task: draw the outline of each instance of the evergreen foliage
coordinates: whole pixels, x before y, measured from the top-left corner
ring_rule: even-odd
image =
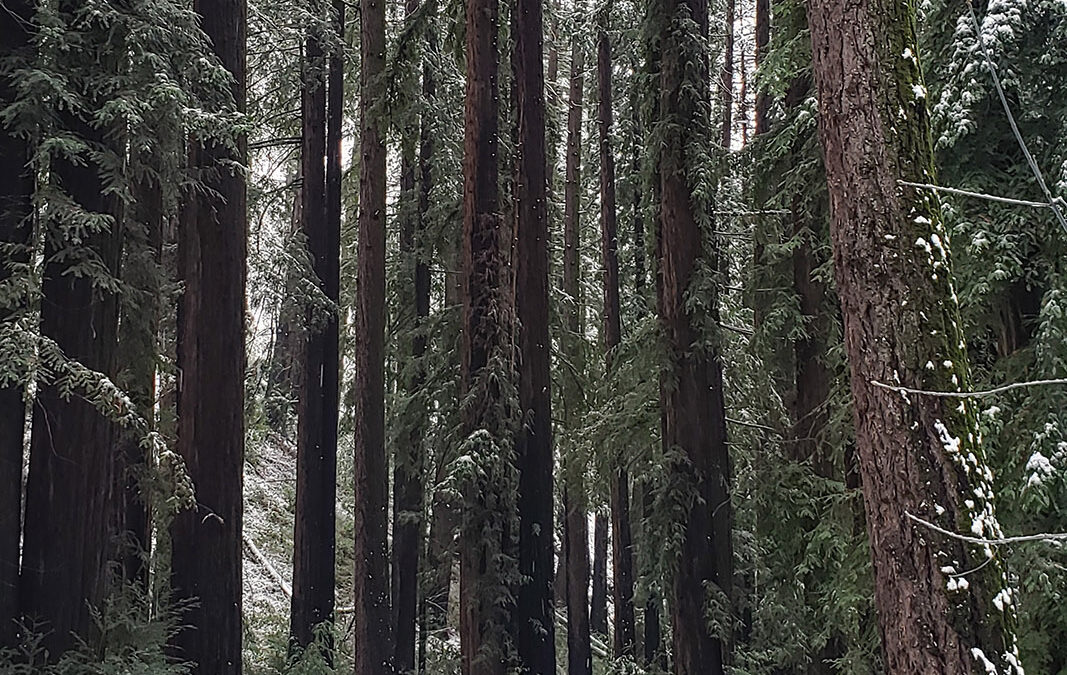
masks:
[[[769,130],[728,150],[719,141],[723,102],[712,99],[706,73],[717,72],[725,46],[725,7],[712,2],[707,31],[680,2],[615,0],[610,6],[622,341],[604,361],[599,176],[592,28],[605,3],[545,2],[546,60],[556,64],[545,83],[553,433],[558,478],[546,489],[587,509],[591,558],[593,517],[607,513],[616,465],[629,473],[639,657],[617,658],[594,636],[594,673],[659,674],[674,668],[672,594],[693,509],[708,508],[686,447],[664,447],[663,393],[677,387],[680,364],[697,356],[721,361],[727,427],[732,545],[732,579],[690,590],[702,598],[704,630],[727,645],[727,672],[747,675],[880,673],[886,670],[857,459],[847,355],[831,252],[830,211],[805,2],[774,0],[770,50],[731,103],[743,127],[755,88],[771,99]],[[291,652],[288,636],[297,410],[292,368],[308,335],[336,316],[341,330],[338,476],[353,475],[358,267],[360,17],[346,15],[340,300],[324,297],[300,226],[300,87],[306,39],[317,36],[329,54],[339,48],[325,3],[308,0],[251,0],[249,9],[247,113],[235,113],[230,80],[185,0],[34,1],[28,50],[0,49],[0,75],[13,85],[13,96],[0,101],[0,131],[28,144],[33,193],[27,240],[0,242],[0,388],[15,387],[30,407],[46,386],[64,400],[84,400],[119,428],[136,455],[112,489],[148,509],[152,546],[144,551],[116,513],[109,516],[115,572],[102,605],[91,608],[94,631],[66,655],[46,654],[40,627],[25,626],[19,649],[0,651],[0,675],[181,675],[191,668],[164,649],[182,614],[169,601],[169,525],[176,514],[197,504],[196,490],[175,447],[181,374],[175,353],[177,304],[187,289],[176,279],[182,206],[212,178],[188,167],[188,149],[197,141],[232,148],[247,135],[249,166],[212,168],[247,172],[248,240],[245,513],[245,674],[343,672],[352,655],[354,510],[362,498],[348,479],[337,484],[337,621],[302,653]],[[457,561],[473,541],[486,551],[480,594],[491,627],[506,635],[519,596],[516,435],[526,421],[518,404],[512,226],[516,197],[515,75],[506,60],[514,40],[513,3],[501,3],[499,21],[498,245],[489,263],[508,273],[480,312],[496,327],[487,340],[486,363],[463,384],[463,297],[478,280],[464,274],[462,245],[466,17],[464,1],[427,0],[387,6],[384,95],[371,103],[386,138],[384,406],[388,483],[396,466],[411,466],[422,479],[422,512],[400,512],[393,524],[417,522],[420,541],[416,673],[461,672]],[[1067,378],[1067,236],[1051,210],[959,196],[923,194],[952,237],[954,289],[975,390],[1017,381]],[[1001,106],[967,4],[929,0],[920,5],[920,42],[940,185],[1015,199],[1047,201]],[[1067,531],[1067,387],[1022,388],[967,404],[959,419],[977,423],[993,476],[997,518],[1006,534]],[[1020,131],[1055,198],[1067,193],[1067,6],[1061,0],[989,0],[973,7]],[[1019,659],[1031,673],[1067,673],[1067,559],[1062,546],[1048,542],[996,547],[1018,615]],[[683,296],[694,342],[672,351],[656,304],[662,211],[662,148],[675,145],[703,252]],[[87,367],[40,330],[46,275],[87,280],[95,303],[117,298],[119,337],[115,372]],[[585,52],[576,252],[564,245],[566,123],[572,40]],[[88,208],[70,193],[58,167],[70,164],[98,178],[105,208]],[[662,107],[665,49],[680,65],[679,105]],[[429,265],[429,316],[417,318],[412,280],[416,263]],[[145,562],[144,587],[120,581],[117,566],[127,552]],[[566,599],[555,597],[558,664],[564,664]],[[661,619],[659,658],[645,659],[645,629]],[[429,139],[428,174],[403,175]],[[738,20],[737,60],[745,59],[747,17]],[[565,266],[574,261],[578,288],[565,288]],[[492,655],[518,667],[513,644]],[[400,228],[415,218],[419,235],[405,242]],[[109,236],[116,244],[114,260],[96,244]],[[557,531],[560,568],[567,552]]]

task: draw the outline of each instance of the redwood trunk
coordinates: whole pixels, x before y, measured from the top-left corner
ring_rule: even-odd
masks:
[[[357,498],[355,512],[355,573],[354,596],[355,618],[355,672],[359,675],[383,675],[390,672],[393,649],[391,624],[388,543],[388,467],[385,445],[384,410],[385,255],[386,167],[385,129],[376,104],[383,98],[385,62],[385,5],[383,0],[360,0],[361,39],[360,100],[360,192],[358,248],[358,292],[356,318],[357,344],[355,363],[356,389],[354,476]]]
[[[594,519],[594,536],[591,593],[590,620],[591,630],[599,635],[608,636],[607,605],[607,565],[609,536],[608,529],[608,518],[598,511]]]
[[[106,595],[114,468],[115,426],[81,396],[63,397],[55,384],[42,384],[35,400],[27,487],[21,585],[22,615],[47,632],[42,643],[53,661],[75,644],[74,635],[93,643],[97,638],[89,608],[100,605]],[[40,325],[42,335],[55,341],[68,359],[113,378],[118,312],[117,296],[97,287],[89,278],[68,274],[66,264],[53,259],[65,245],[55,223],[48,223]],[[53,165],[54,178],[78,206],[94,214],[106,213],[114,207],[103,195],[99,167],[91,161],[81,165],[58,159]],[[88,255],[99,256],[108,275],[117,276],[121,236],[117,219],[109,230],[90,235],[83,244]],[[69,115],[70,129],[91,143],[103,143],[103,134]]]
[[[1015,663],[1014,606],[995,553],[938,536],[907,518],[909,513],[951,530],[991,537],[1001,536],[992,501],[991,476],[985,466],[974,406],[968,401],[899,393],[875,386],[874,381],[928,390],[967,390],[969,380],[965,344],[950,271],[949,243],[936,195],[899,186],[897,180],[936,183],[926,92],[919,65],[914,10],[910,4],[878,0],[855,3],[842,0],[811,0],[808,13],[820,114],[819,123],[830,193],[831,239],[850,370],[856,440],[875,578],[875,597],[888,674],[939,675],[984,672],[1022,673]],[[955,575],[968,570],[965,584]]]
[[[581,454],[569,446],[564,451],[564,523],[565,593],[568,611],[567,635],[569,675],[588,675],[592,668],[589,605],[589,558],[587,500],[584,476],[586,467],[579,460]],[[580,242],[579,226],[581,149],[584,77],[584,52],[576,36],[572,42],[567,121],[564,197],[564,227],[563,288],[568,297],[566,301],[563,343],[567,358],[576,364],[581,361]],[[582,393],[571,376],[566,381],[569,402],[574,402]],[[580,423],[571,405],[566,411],[569,426]]]
[[[511,277],[508,268],[512,231],[502,221],[499,184],[498,0],[470,0],[466,7],[466,83],[465,102],[462,291],[463,307],[462,396],[465,400],[462,425],[466,444],[477,445],[486,479],[467,486],[460,549],[460,627],[462,675],[505,675],[508,615],[505,542],[510,514],[508,486],[500,484],[508,469],[490,464],[495,460],[505,464],[511,458],[498,456],[512,432],[504,389],[511,379],[512,322],[510,316]],[[481,435],[477,441],[469,437],[477,431]]]
[[[334,616],[336,467],[339,390],[338,319],[333,312],[318,326],[309,315],[305,317],[298,383],[297,460],[293,577],[290,634],[295,646],[306,649],[316,637],[316,631],[329,630]],[[339,55],[327,58],[320,39],[313,35],[306,40],[302,93],[301,225],[319,290],[334,303],[339,301],[340,198],[339,133],[342,97]],[[320,646],[327,661],[332,663],[332,645],[328,632]]]
[[[247,232],[245,182],[243,173],[222,165],[228,162],[247,163],[244,138],[235,150],[213,142],[192,147],[191,166],[200,170],[209,190],[189,195],[180,236],[180,268],[185,287],[179,310],[178,361],[179,369],[178,448],[195,487],[196,508],[178,514],[172,527],[172,586],[176,599],[198,601],[183,617],[185,625],[173,638],[180,657],[195,662],[197,675],[240,674],[242,667],[242,552],[244,421],[246,236]],[[232,93],[238,111],[244,112],[245,83],[246,0],[198,0],[193,5],[222,65],[233,75]]]
[[[714,675],[725,673],[727,644],[708,630],[708,595],[713,593],[729,599],[732,593],[733,559],[731,537],[732,514],[729,492],[730,467],[727,447],[721,358],[714,335],[707,336],[697,327],[718,325],[717,299],[714,284],[705,303],[709,316],[696,318],[686,306],[687,292],[704,255],[706,270],[718,267],[714,249],[706,251],[697,215],[706,216],[709,205],[694,196],[692,159],[685,150],[686,132],[713,137],[702,110],[707,104],[706,87],[698,86],[707,71],[694,78],[689,61],[702,50],[700,44],[707,31],[707,5],[701,0],[666,0],[666,16],[687,11],[701,34],[672,32],[662,34],[659,115],[667,130],[659,161],[661,204],[657,242],[659,265],[659,312],[672,369],[661,381],[662,438],[665,453],[682,457],[669,463],[672,490],[692,490],[695,498],[681,518],[685,534],[678,553],[671,606],[674,671],[680,675],[699,672]]]
[[[517,330],[518,393],[521,421],[516,438],[515,459],[519,474],[517,511],[519,516],[518,565],[521,577],[512,621],[518,656],[523,667],[532,673],[555,673],[555,623],[552,587],[554,522],[553,503],[553,452],[552,437],[548,274],[547,173],[545,141],[545,100],[542,41],[543,33],[542,0],[517,0],[514,12],[515,37],[513,61],[517,103],[518,133],[516,186],[516,275],[515,282]]]
[[[15,382],[0,388],[0,648],[13,647],[16,641],[16,621],[18,617],[18,587],[22,500],[22,473],[24,449],[24,423],[23,384]],[[29,247],[33,186],[32,172],[27,168],[29,154],[25,142],[0,125],[0,176],[8,177],[0,184],[0,243]],[[32,3],[27,0],[7,3],[0,17],[0,52],[5,57],[19,53],[28,48],[30,36],[26,28],[32,15]],[[0,304],[0,321],[6,321],[25,309],[24,299],[15,299],[10,303]],[[15,100],[15,88],[9,77],[0,78],[0,106],[6,106]],[[5,281],[16,273],[7,263],[25,263],[29,258],[28,251],[0,263],[0,281]]]
[[[425,380],[423,360],[426,350],[425,322],[429,315],[430,280],[424,232],[427,218],[430,140],[425,131],[427,123],[424,119],[422,138],[416,122],[406,128],[402,140],[401,174],[400,245],[406,279],[403,283],[401,315],[403,329],[408,331],[407,347],[410,351],[410,363],[401,367],[401,387],[409,403],[402,414],[403,437],[396,450],[394,465],[392,588],[395,640],[394,668],[399,673],[414,672],[415,666],[419,579],[419,551],[422,544],[423,520],[423,472],[425,464],[425,434],[428,410],[422,390]],[[408,19],[419,7],[418,0],[407,0],[405,10]],[[430,111],[428,103],[424,81],[422,108]],[[417,175],[424,183],[417,188]],[[430,76],[424,68],[424,77]]]
[[[615,352],[621,343],[621,319],[618,250],[615,169],[615,160],[611,143],[612,125],[612,64],[611,43],[608,35],[612,6],[610,0],[600,11],[597,42],[598,118],[600,161],[601,231],[602,245],[605,369],[610,379]],[[621,453],[616,452],[612,460],[610,498],[612,533],[612,557],[614,580],[612,594],[615,616],[613,642],[615,656],[634,656],[635,631],[632,541],[629,514],[629,476]]]

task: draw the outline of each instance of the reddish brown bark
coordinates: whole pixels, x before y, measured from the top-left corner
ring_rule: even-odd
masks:
[[[685,134],[708,124],[700,112],[706,104],[706,88],[696,86],[687,70],[694,53],[701,54],[701,41],[707,30],[707,5],[701,0],[666,0],[666,15],[689,12],[701,35],[667,32],[661,36],[661,52],[659,117],[668,128],[659,159],[661,198],[657,252],[659,263],[659,315],[671,362],[670,373],[661,379],[662,436],[665,453],[682,457],[669,463],[672,490],[691,490],[694,498],[681,520],[686,525],[673,583],[671,608],[674,672],[723,674],[728,657],[725,641],[710,633],[707,622],[708,596],[717,588],[726,599],[732,596],[733,558],[731,536],[732,517],[729,492],[730,469],[726,433],[721,359],[715,338],[707,341],[686,306],[687,292],[703,256],[708,255],[707,269],[717,268],[716,252],[705,247],[696,215],[708,205],[695,202],[690,161],[685,149]],[[709,315],[703,325],[718,325],[717,295],[713,284],[705,301]]]
[[[316,637],[316,630],[328,629],[333,618],[335,575],[336,468],[339,391],[338,318],[333,312],[319,324],[310,316],[305,316],[297,374],[297,474],[294,526],[294,556],[290,632],[294,647],[307,648]],[[320,37],[313,35],[306,39],[302,86],[301,227],[318,286],[325,297],[335,303],[339,301],[340,200],[340,120],[343,97],[339,54],[326,56]],[[332,663],[332,646],[327,634],[323,647],[326,660]]]
[[[499,89],[498,84],[499,58],[498,49],[499,13],[498,0],[471,0],[466,7],[466,58],[467,72],[465,102],[462,291],[463,308],[462,391],[465,400],[462,427],[465,436],[480,432],[479,449],[489,450],[484,444],[506,445],[505,435],[512,435],[504,389],[510,379],[513,322],[510,315],[511,277],[508,266],[513,231],[502,222],[498,180]],[[508,469],[488,465],[496,458],[479,456],[493,482],[467,486],[460,546],[460,626],[462,675],[503,675],[506,671],[508,607],[505,565],[509,521],[507,486],[498,484]]]
[[[888,674],[941,675],[991,671],[1017,673],[1012,604],[1000,611],[991,604],[1006,584],[995,555],[935,535],[906,518],[910,513],[949,529],[1000,536],[973,406],[954,399],[903,394],[874,386],[875,381],[927,390],[968,389],[967,355],[952,283],[947,236],[936,197],[899,186],[898,180],[936,183],[926,94],[919,66],[914,9],[910,4],[878,0],[856,3],[839,0],[812,0],[808,13],[820,114],[819,123],[829,187],[834,264],[850,370],[856,440],[875,578],[875,599]],[[966,585],[956,583],[949,569],[969,571]]]
[[[547,175],[545,140],[545,102],[542,39],[543,35],[542,0],[517,0],[514,12],[515,34],[513,61],[517,100],[518,136],[516,177],[515,266],[515,298],[518,327],[517,351],[519,408],[522,420],[516,438],[515,459],[518,470],[518,566],[522,581],[519,586],[512,621],[517,653],[523,668],[535,674],[556,672],[554,603],[552,589],[554,518],[552,485],[553,481],[548,274]]]
[[[172,586],[176,599],[198,601],[183,617],[186,626],[172,639],[180,657],[195,662],[197,675],[240,674],[242,667],[242,552],[244,421],[246,238],[247,234],[245,181],[242,173],[222,165],[227,162],[246,163],[245,141],[241,138],[235,151],[213,142],[193,146],[190,159],[210,190],[188,195],[180,235],[180,268],[185,287],[179,310],[178,361],[179,368],[178,447],[196,491],[196,508],[178,514],[172,527]],[[237,110],[244,112],[245,84],[246,0],[198,0],[193,5],[222,65],[233,75],[232,93]]]
[[[25,411],[22,384],[14,382],[0,388],[0,648],[14,646],[16,639],[16,620],[18,616],[18,587],[22,502],[22,475],[24,448],[23,440]],[[29,155],[25,141],[0,125],[0,176],[8,177],[0,184],[0,244],[29,245],[31,205],[33,186],[32,174],[27,166]],[[30,35],[26,29],[33,10],[32,3],[26,0],[7,3],[0,15],[0,53],[4,58],[21,53],[30,46]],[[6,106],[15,100],[15,89],[10,76],[4,75],[0,80],[0,106]],[[28,253],[11,256],[0,264],[0,282],[10,278],[13,272],[8,263],[17,264],[28,260]],[[5,321],[24,308],[23,301],[16,300],[11,304],[0,305],[0,321]]]
[[[609,31],[612,6],[610,1],[599,11],[597,44],[598,122],[600,161],[601,232],[602,247],[605,369],[610,376],[615,353],[621,342],[621,324],[615,171],[615,159],[611,143],[612,125],[612,57]],[[629,477],[624,460],[617,451],[611,463],[610,511],[611,515],[613,583],[612,594],[615,616],[613,642],[615,656],[633,656],[636,637],[633,601],[634,588],[629,493]]]
[[[99,606],[106,594],[114,467],[115,426],[81,396],[63,397],[55,384],[41,385],[35,401],[30,453],[30,470],[26,487],[26,511],[20,592],[22,616],[47,632],[42,642],[52,661],[75,644],[74,635],[93,643],[97,638],[90,614],[90,606]],[[45,259],[40,328],[43,336],[54,340],[66,357],[113,378],[118,312],[117,297],[87,278],[65,273],[68,265],[54,258],[66,245],[60,232],[51,228],[45,238]],[[91,161],[83,165],[57,159],[52,170],[59,187],[80,207],[94,214],[114,213],[114,204],[105,199],[98,166]],[[99,257],[108,276],[118,273],[121,236],[118,221],[113,221],[109,230],[90,235],[84,243],[84,255]],[[73,132],[98,147],[103,143],[103,134],[71,115],[65,120]]]
[[[608,519],[603,513],[597,512],[594,521],[594,536],[592,570],[590,613],[590,625],[593,632],[603,636],[608,636],[607,605],[607,567],[609,536],[608,529]]]
[[[565,591],[568,614],[567,632],[569,673],[573,675],[585,675],[591,672],[592,664],[588,591],[589,585],[589,559],[587,503],[584,475],[586,466],[580,460],[580,454],[568,450],[564,460],[564,539]],[[564,350],[571,363],[581,362],[581,336],[579,202],[584,76],[584,53],[577,35],[572,42],[568,100],[564,195],[564,227],[563,288],[568,297],[564,311],[565,317]],[[574,401],[581,396],[580,389],[570,376],[565,382],[568,394],[565,400]],[[577,424],[574,406],[568,406],[565,411],[570,424]]]
[[[412,672],[415,667],[416,645],[416,624],[418,616],[419,564],[423,527],[423,479],[428,411],[422,390],[425,379],[423,360],[426,348],[425,322],[429,315],[430,277],[424,233],[429,205],[430,174],[429,159],[431,143],[427,130],[428,121],[423,119],[421,136],[417,120],[405,130],[401,143],[401,176],[400,245],[406,279],[401,290],[402,296],[401,322],[404,329],[418,332],[406,340],[411,359],[400,375],[403,392],[410,402],[404,413],[402,442],[397,446],[394,463],[392,590],[395,642],[394,667],[398,673]],[[427,65],[423,71],[422,96],[422,108],[429,111],[433,85],[432,74]],[[419,8],[419,0],[406,0],[405,11],[408,18]]]
[[[384,417],[385,250],[386,174],[385,127],[377,107],[385,85],[382,79],[385,68],[385,6],[383,0],[360,0],[361,39],[360,100],[360,193],[358,249],[358,292],[356,318],[357,344],[355,364],[356,391],[354,475],[357,498],[355,516],[355,574],[354,595],[355,617],[355,671],[361,675],[390,673],[393,650],[391,623],[388,545],[388,468],[385,444]]]

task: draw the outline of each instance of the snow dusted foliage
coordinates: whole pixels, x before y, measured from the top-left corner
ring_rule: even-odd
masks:
[[[956,244],[954,272],[977,385],[1067,376],[1067,271],[1063,262],[1067,249],[1067,236],[1049,211],[954,197],[945,204],[945,221]],[[1045,201],[1001,107],[966,5],[932,0],[925,5],[924,50],[939,66],[928,70],[941,184],[1021,199]],[[1054,196],[1067,196],[1067,104],[1062,93],[1067,85],[1067,4],[1060,0],[990,0],[986,8],[976,7],[982,40],[990,53],[1021,132]],[[1067,530],[1067,388],[1041,387],[1020,390],[985,403],[981,423],[994,474],[1000,522],[1008,535]],[[1046,545],[1015,547],[1004,552],[1006,565],[1018,594],[1020,653],[1028,672],[1061,672],[1067,665],[1067,609],[1059,599],[1067,589],[1062,567],[1067,559],[1062,550]]]

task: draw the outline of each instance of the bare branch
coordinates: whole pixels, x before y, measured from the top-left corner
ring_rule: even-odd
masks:
[[[993,395],[1016,389],[1034,386],[1061,385],[1067,385],[1067,377],[1057,379],[1037,380],[1012,383],[986,390],[963,392],[952,392],[924,390],[886,384],[875,380],[870,381],[872,385],[896,392],[950,398],[979,398]]]
[[[1053,208],[1052,203],[1030,201],[998,196],[989,194],[954,188],[922,183],[917,183],[901,180],[897,180],[899,185],[970,197],[983,199],[1013,205],[1040,208]]]
[[[1047,533],[991,539],[971,536],[950,531],[905,511],[905,516],[915,522],[946,536],[962,541],[978,545],[1000,545],[1044,541],[1048,542],[1059,541],[1067,541],[1067,533]]]
[[[265,556],[255,545],[247,534],[242,533],[242,538],[245,545],[256,559],[266,570],[279,586],[288,599],[292,599],[292,589],[279,572],[273,566]]]

